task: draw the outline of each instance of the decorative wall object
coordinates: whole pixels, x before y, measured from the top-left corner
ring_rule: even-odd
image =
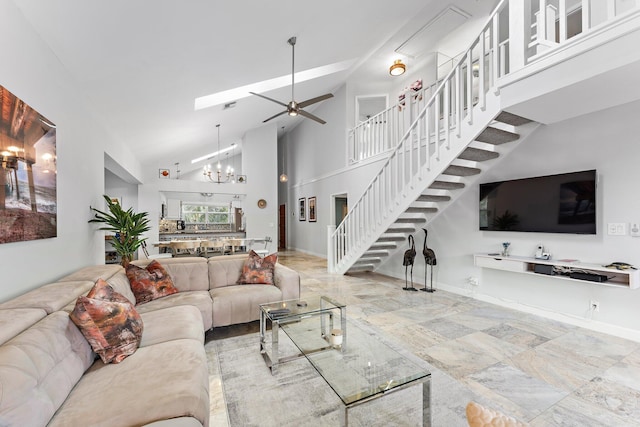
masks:
[[[300,198],[299,201],[299,220],[301,221],[305,221],[306,219],[306,199],[304,198]]]
[[[316,197],[311,197],[308,199],[309,217],[309,222],[315,222],[317,221],[316,212]]]
[[[57,187],[56,126],[50,121],[4,87],[0,86],[0,160],[0,243],[5,243],[57,237]]]

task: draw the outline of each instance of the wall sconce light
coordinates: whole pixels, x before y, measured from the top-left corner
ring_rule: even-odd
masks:
[[[403,74],[406,70],[406,65],[399,59],[398,59],[394,61],[389,70],[390,75],[393,76],[398,76]]]

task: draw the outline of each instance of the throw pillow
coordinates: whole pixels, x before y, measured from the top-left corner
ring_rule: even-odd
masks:
[[[99,355],[104,363],[119,363],[137,350],[142,336],[143,326],[142,319],[131,302],[125,297],[117,292],[104,280],[99,279],[87,295],[78,297],[74,310],[70,313],[70,317],[90,344],[94,352]]]
[[[157,260],[153,260],[145,269],[132,264],[129,264],[126,268],[126,274],[129,280],[131,288],[136,299],[136,305],[147,303],[155,299],[170,295],[178,292],[178,290],[174,285],[170,276]]]
[[[239,278],[236,283],[239,284],[267,284],[274,285],[274,271],[277,260],[277,253],[266,256],[263,258],[258,255],[255,251],[251,250],[248,257],[245,261]]]

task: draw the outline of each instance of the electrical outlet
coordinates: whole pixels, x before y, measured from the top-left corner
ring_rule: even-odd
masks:
[[[640,237],[640,224],[638,223],[631,223],[630,226],[630,235],[633,237]]]
[[[598,301],[592,300],[590,302],[590,311],[595,312],[599,312],[599,310],[600,306]]]

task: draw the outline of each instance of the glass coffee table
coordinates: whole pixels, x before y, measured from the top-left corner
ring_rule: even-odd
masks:
[[[349,345],[338,351],[334,349],[317,352],[318,340],[313,332],[314,326],[302,321],[295,323],[291,323],[281,326],[283,330],[342,401],[344,409],[340,423],[346,427],[349,423],[349,410],[353,408],[400,390],[410,387],[422,385],[422,426],[431,426],[430,383],[431,375],[429,371],[419,366],[380,340],[380,337],[373,333],[365,331],[353,322],[347,322],[345,329],[349,331]]]
[[[315,296],[304,299],[289,300],[259,305],[260,313],[260,351],[272,374],[276,373],[278,365],[306,355],[303,353],[282,357],[279,350],[279,331],[282,326],[294,322],[298,322],[304,319],[319,318],[320,324],[316,326],[313,334],[319,339],[321,344],[314,351],[324,351],[331,348],[331,332],[334,328],[334,316],[339,313],[340,321],[340,330],[342,334],[342,341],[341,348],[346,348],[346,306],[326,296]],[[266,337],[267,320],[271,322],[272,326],[271,337],[271,347],[267,346]]]
[[[365,330],[353,322],[345,320],[346,306],[326,297],[306,298],[307,307],[297,307],[297,300],[261,305],[260,349],[273,375],[279,364],[297,357],[304,356],[341,400],[344,406],[341,418],[341,424],[346,427],[349,423],[349,410],[401,390],[422,385],[422,426],[431,426],[431,408],[430,373],[380,340],[376,334]],[[292,342],[299,353],[294,356],[281,358],[278,354],[278,335],[281,329]],[[343,335],[341,345],[331,345],[329,331],[333,328],[334,314],[340,311],[340,325]],[[268,355],[265,338],[267,319],[272,320],[272,354]],[[287,309],[290,311],[277,311],[280,309]],[[330,330],[326,330],[328,320]]]

